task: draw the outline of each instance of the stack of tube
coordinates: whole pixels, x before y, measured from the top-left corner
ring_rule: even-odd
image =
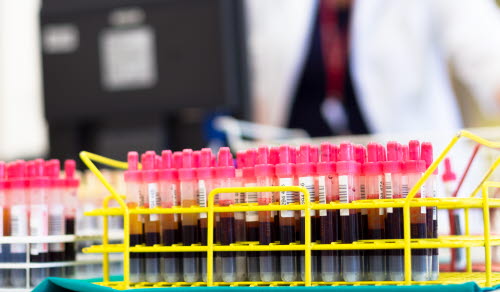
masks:
[[[55,159],[46,161],[40,159],[26,162],[21,160],[8,163],[0,162],[0,220],[0,231],[2,236],[35,236],[40,237],[54,235],[74,234],[77,203],[77,190],[79,182],[75,177],[75,161],[69,159],[65,163],[65,177],[60,176],[60,161]],[[33,243],[28,247],[25,243],[13,244],[3,244],[1,247],[0,262],[22,263],[29,262],[35,263],[75,261],[75,247],[74,242],[62,243],[42,243]],[[51,268],[35,268],[29,269],[30,277],[30,286],[35,286],[48,276],[67,277],[73,276],[74,267],[55,267]],[[0,270],[0,287],[27,287],[27,277],[25,269],[11,269],[7,270]]]
[[[181,152],[163,151],[160,156],[151,150],[139,156],[138,152],[128,152],[129,169],[125,173],[127,188],[127,203],[130,208],[138,208],[207,206],[207,197],[211,190],[221,187],[284,186],[302,186],[308,190],[311,202],[322,204],[349,203],[354,201],[405,198],[432,162],[432,144],[413,140],[406,145],[391,141],[385,146],[374,142],[365,146],[344,142],[339,145],[324,143],[319,146],[304,144],[297,148],[286,145],[271,148],[266,146],[239,152],[234,160],[229,148],[223,146],[215,156],[208,147],[197,152],[187,148]],[[311,243],[332,244],[332,250],[311,251],[311,268],[313,281],[335,282],[380,281],[404,281],[404,259],[402,250],[335,250],[335,244],[348,244],[361,240],[403,239],[403,208],[364,209],[312,210],[311,215]],[[277,244],[285,245],[305,243],[305,211],[281,210],[281,211],[216,212],[214,227],[214,243],[224,245],[246,242],[254,242],[262,245]],[[244,281],[263,282],[281,281],[288,282],[305,280],[304,253],[298,251],[216,252],[214,256],[214,280],[231,283]],[[185,213],[162,215],[130,215],[130,246],[162,244],[166,246],[207,244],[207,213]],[[206,253],[185,252],[181,253],[131,253],[131,282],[206,282]],[[276,192],[220,193],[215,199],[215,204],[221,206],[240,204],[273,205],[305,204],[304,195],[288,191]],[[416,281],[436,280],[439,274],[437,249],[414,249],[412,253],[412,278]],[[411,238],[437,238],[437,222],[436,209],[431,207],[413,207],[411,211]],[[435,197],[436,172],[416,194],[416,198]],[[140,156],[143,169],[138,168]]]

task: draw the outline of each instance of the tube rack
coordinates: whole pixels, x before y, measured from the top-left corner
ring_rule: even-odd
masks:
[[[468,198],[413,198],[417,192],[457,142],[462,138],[467,138],[491,148],[500,148],[500,143],[486,140],[467,131],[460,131],[450,142],[445,149],[430,166],[404,199],[363,200],[345,204],[338,203],[322,204],[310,202],[308,190],[299,186],[282,187],[252,187],[216,188],[208,196],[208,207],[202,208],[198,207],[184,208],[179,207],[147,209],[143,208],[129,209],[124,201],[125,197],[118,194],[106,180],[92,161],[118,168],[126,169],[128,164],[84,151],[80,153],[81,159],[112,194],[103,199],[103,208],[84,213],[89,216],[103,216],[103,244],[83,249],[85,253],[103,253],[103,281],[96,284],[121,290],[135,288],[206,286],[309,286],[328,285],[332,286],[343,285],[406,285],[455,284],[473,281],[483,287],[490,287],[500,283],[500,273],[492,273],[491,246],[500,246],[500,236],[490,235],[489,209],[500,207],[500,199],[489,198],[488,194],[489,188],[500,188],[500,182],[489,181],[490,176],[500,164],[500,157],[492,164],[477,187]],[[310,214],[311,210],[388,208],[403,208],[404,238],[387,240],[362,240],[349,244],[336,243],[322,244],[311,242]],[[246,242],[224,246],[213,243],[214,235],[213,228],[215,212],[270,211],[305,210],[305,244],[276,245],[260,245],[256,242]],[[311,250],[373,250],[376,249],[404,249],[405,281],[324,282],[312,282],[311,277]],[[213,253],[227,251],[303,251],[305,255],[305,281],[285,282],[280,281],[270,282],[240,282],[226,283],[213,281]],[[208,213],[208,240],[206,246],[197,245],[187,246],[178,245],[170,246],[146,246],[142,245],[130,246],[129,237],[129,214],[166,214],[199,213]],[[130,261],[130,252],[207,252],[207,282],[188,283],[184,282],[169,283],[165,282],[153,283],[131,283],[129,271]],[[439,209],[463,209],[465,214],[465,236],[441,236],[437,239],[412,239],[410,228],[410,207],[435,206]],[[411,249],[466,248],[466,272],[440,273],[438,281],[411,281]],[[300,192],[304,194],[305,204],[256,206],[258,204],[241,204],[224,207],[214,206],[214,196],[219,193],[274,192],[279,191]],[[108,216],[124,216],[123,244],[109,244],[108,233]],[[123,281],[110,281],[108,253],[123,253]],[[484,236],[470,236],[469,211],[473,208],[483,209]],[[471,247],[484,247],[485,257],[485,272],[472,272]],[[110,208],[108,203],[112,199],[118,201],[119,207]],[[482,190],[482,198],[475,197]]]

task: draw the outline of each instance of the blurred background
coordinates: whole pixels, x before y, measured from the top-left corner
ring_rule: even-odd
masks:
[[[150,150],[216,147],[230,143],[234,148],[249,148],[257,142],[285,138],[334,137],[357,134],[397,138],[416,137],[448,141],[454,131],[464,127],[489,127],[481,132],[488,136],[500,137],[500,61],[500,17],[498,3],[492,0],[408,0],[404,1],[384,0],[370,1],[340,0],[80,0],[0,0],[0,160],[25,159],[41,157],[75,158],[82,149],[121,159],[128,150]]]

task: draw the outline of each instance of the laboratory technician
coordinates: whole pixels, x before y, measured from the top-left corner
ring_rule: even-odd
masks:
[[[252,83],[253,121],[266,124],[304,128],[314,136],[338,134],[441,130],[460,128],[462,124],[461,116],[449,77],[449,64],[453,65],[459,78],[470,89],[484,112],[498,115],[500,106],[500,12],[493,0],[264,0],[246,0],[248,38]]]

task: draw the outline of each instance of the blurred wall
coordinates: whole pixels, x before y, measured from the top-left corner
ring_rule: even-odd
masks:
[[[10,0],[0,0],[0,160],[9,160],[23,158],[41,157],[47,153],[47,129],[43,113],[40,67],[38,17],[40,0],[24,0],[20,1]]]

